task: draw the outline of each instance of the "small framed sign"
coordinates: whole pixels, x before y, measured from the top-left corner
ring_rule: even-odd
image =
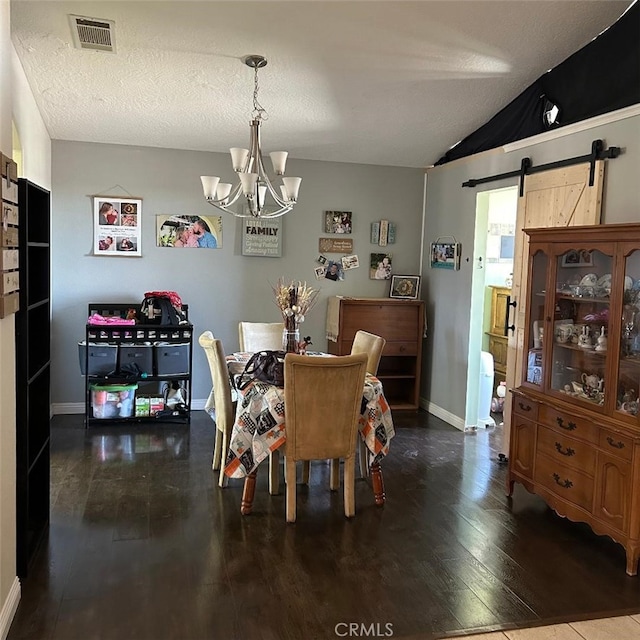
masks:
[[[242,226],[242,255],[247,256],[274,257],[282,257],[282,220],[279,218],[273,218],[253,219],[247,218],[241,220]]]
[[[459,270],[460,266],[461,244],[456,242],[444,242],[439,239],[431,245],[431,257],[430,266],[433,268],[455,270]]]
[[[390,290],[390,298],[409,299],[413,300],[418,299],[421,277],[416,275],[393,275],[392,278]]]
[[[342,253],[349,254],[353,253],[353,240],[345,238],[319,238],[319,249],[320,253]]]

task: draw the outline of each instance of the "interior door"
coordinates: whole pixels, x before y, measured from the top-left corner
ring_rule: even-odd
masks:
[[[506,382],[508,390],[516,387],[521,383],[527,288],[528,239],[522,229],[543,227],[591,225],[600,223],[604,170],[604,159],[595,162],[593,185],[589,186],[590,163],[586,163],[546,171],[525,176],[523,195],[518,200],[515,240],[513,282],[511,299],[516,305],[514,311],[510,306],[510,324],[515,325],[515,330],[508,333],[508,342]],[[508,456],[510,436],[511,393],[505,398],[503,452]]]

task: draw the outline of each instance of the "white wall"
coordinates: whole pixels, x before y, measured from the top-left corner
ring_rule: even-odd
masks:
[[[195,327],[195,338],[207,328],[222,339],[227,352],[238,350],[238,321],[282,321],[270,288],[281,276],[288,280],[302,280],[321,289],[320,299],[301,327],[303,335],[311,335],[315,349],[326,349],[325,324],[327,296],[334,295],[389,297],[389,281],[370,280],[368,266],[370,252],[392,252],[395,274],[418,274],[421,235],[423,171],[418,169],[294,160],[288,161],[288,172],[303,177],[298,206],[283,218],[284,255],[280,258],[242,257],[240,247],[240,220],[224,214],[222,249],[209,250],[169,249],[155,246],[156,214],[218,215],[203,199],[199,175],[231,175],[228,155],[164,149],[53,141],[52,237],[53,321],[52,336],[52,398],[55,412],[76,411],[84,400],[83,381],[78,367],[77,342],[84,338],[88,302],[139,302],[147,290],[166,289],[177,291],[190,307],[190,318]],[[93,218],[91,194],[128,195],[142,197],[142,258],[92,256]],[[345,273],[345,281],[315,280],[314,270],[319,252],[318,239],[323,236],[323,211],[344,210],[353,212],[353,245],[362,266]],[[205,400],[211,388],[210,373],[198,341],[194,350],[194,400]],[[384,249],[370,243],[370,222],[384,218],[397,223],[397,242]],[[338,259],[342,254],[327,254],[329,258]]]
[[[534,166],[589,154],[593,140],[602,139],[606,146],[620,146],[624,152],[618,158],[606,161],[603,201],[603,223],[637,222],[640,218],[640,183],[637,172],[640,165],[640,115],[614,122],[507,153],[495,150],[429,169],[427,181],[425,239],[426,247],[438,237],[453,234],[462,244],[461,271],[430,270],[427,261],[423,272],[423,297],[426,301],[429,333],[424,352],[421,396],[423,406],[457,426],[463,427],[465,412],[465,394],[467,386],[467,361],[470,322],[483,319],[470,319],[471,284],[474,263],[473,248],[477,192],[518,184],[515,178],[471,188],[460,186],[467,180],[518,170],[522,157],[530,157]]]

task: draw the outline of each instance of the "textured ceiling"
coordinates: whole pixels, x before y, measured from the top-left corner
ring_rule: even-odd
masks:
[[[12,39],[52,139],[225,152],[232,146],[248,146],[254,72],[240,61],[247,54],[264,54],[269,64],[259,72],[260,101],[270,115],[262,130],[264,150],[286,149],[295,158],[419,167],[432,165],[448,148],[486,122],[544,72],[563,61],[617,20],[632,0],[565,0],[315,1],[259,2],[229,1],[99,1],[11,0]],[[115,20],[116,54],[75,49],[67,14]]]

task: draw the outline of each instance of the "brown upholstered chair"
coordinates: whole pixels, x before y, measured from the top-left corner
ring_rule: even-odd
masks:
[[[351,354],[364,353],[368,354],[367,368],[367,372],[373,375],[377,374],[379,364],[386,340],[380,336],[362,330],[358,330],[355,335],[351,350]],[[360,472],[361,476],[365,477],[369,475],[368,455],[368,450],[365,441],[359,438],[358,445]],[[337,472],[333,469],[333,473]],[[335,461],[332,466],[335,466]]]
[[[227,478],[224,473],[224,465],[227,453],[232,429],[234,422],[235,409],[232,401],[231,388],[225,354],[222,342],[214,337],[211,331],[204,331],[199,338],[199,344],[204,349],[210,368],[213,388],[212,393],[215,412],[216,435],[212,466],[213,470],[220,469],[218,484],[221,488],[226,485]]]
[[[239,322],[239,344],[241,352],[256,352],[262,350],[282,350],[284,323]]]
[[[285,359],[285,404],[286,426],[285,461],[286,487],[286,520],[293,523],[296,518],[296,460],[306,461],[318,459],[344,459],[344,507],[346,517],[355,515],[355,455],[362,396],[366,372],[367,354],[361,354],[337,357],[310,357],[289,353]],[[330,487],[333,491],[340,486],[332,474]]]

